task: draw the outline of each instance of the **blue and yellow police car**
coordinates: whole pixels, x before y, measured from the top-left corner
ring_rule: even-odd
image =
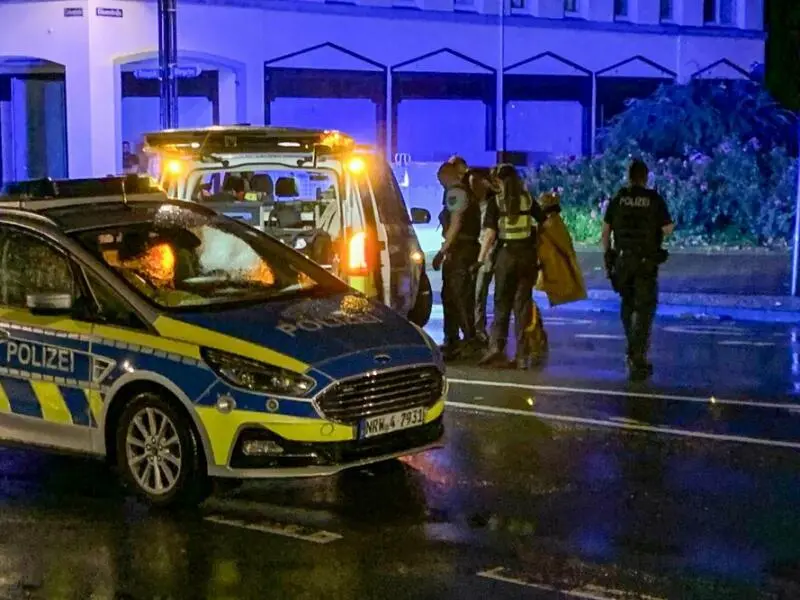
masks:
[[[391,309],[362,295],[297,252],[264,233],[194,203],[171,199],[148,177],[24,182],[10,186],[0,201],[0,440],[104,457],[117,467],[124,481],[152,504],[196,503],[208,493],[210,478],[257,478],[320,476],[440,446],[446,382],[441,356],[429,336]]]

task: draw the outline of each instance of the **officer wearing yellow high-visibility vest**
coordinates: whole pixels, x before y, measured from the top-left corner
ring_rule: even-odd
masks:
[[[525,189],[524,183],[513,165],[503,164],[496,170],[501,188],[495,203],[488,205],[484,222],[487,233],[483,241],[479,261],[487,262],[492,243],[497,239],[499,247],[495,268],[494,318],[490,339],[490,347],[480,362],[485,365],[497,362],[504,358],[512,309],[515,317],[515,335],[517,344],[515,358],[517,368],[527,368],[530,353],[527,349],[525,331],[532,314],[532,292],[538,275],[538,262],[536,250],[536,223],[543,223],[547,216]]]

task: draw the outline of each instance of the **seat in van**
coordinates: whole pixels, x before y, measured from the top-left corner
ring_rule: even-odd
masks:
[[[298,198],[300,195],[296,180],[292,177],[279,177],[276,182],[275,187],[275,196],[279,198]]]

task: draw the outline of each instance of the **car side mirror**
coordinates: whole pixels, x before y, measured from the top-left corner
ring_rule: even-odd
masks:
[[[431,216],[430,212],[426,209],[422,208],[411,208],[410,211],[411,216],[412,224],[416,225],[425,224],[429,224],[431,221]]]
[[[73,309],[73,296],[69,293],[40,293],[36,294],[28,294],[26,297],[26,304],[28,308],[33,314],[48,315],[61,315],[70,314]]]

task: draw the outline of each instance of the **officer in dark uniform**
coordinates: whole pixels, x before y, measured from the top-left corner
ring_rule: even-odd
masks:
[[[523,182],[514,166],[506,164],[498,167],[497,174],[500,184],[500,191],[496,197],[496,202],[488,205],[484,225],[488,231],[482,245],[479,259],[483,264],[488,260],[490,247],[496,238],[499,246],[495,268],[494,319],[488,350],[479,363],[488,366],[504,358],[512,309],[515,317],[516,350],[515,363],[518,369],[527,369],[530,355],[524,331],[530,322],[532,311],[532,294],[538,273],[538,262],[536,248],[536,223],[543,223],[547,216],[526,190]]]
[[[442,277],[441,297],[443,308],[443,318],[444,342],[441,348],[446,357],[455,354],[461,341],[460,335],[461,331],[458,317],[454,308],[455,302],[447,298],[454,295],[450,290],[447,274],[443,272]],[[468,185],[467,178],[468,165],[464,159],[457,155],[452,155],[445,164],[452,164],[456,169],[463,185]],[[445,238],[449,221],[447,204],[448,188],[440,181],[443,187],[442,198],[442,209],[438,218],[442,231],[443,238]]]
[[[445,341],[444,350],[447,358],[452,358],[476,346],[474,319],[474,267],[477,263],[480,246],[478,241],[481,227],[480,209],[471,192],[463,183],[463,175],[458,166],[448,162],[441,166],[437,175],[445,190],[445,209],[443,217],[445,237],[442,247],[433,259],[432,265],[435,270],[443,267],[443,310],[448,317],[445,321]],[[464,332],[464,337],[459,344],[459,330]]]
[[[607,273],[615,290],[621,296],[621,317],[627,340],[627,364],[632,379],[644,379],[652,373],[652,365],[647,361],[652,323],[656,312],[658,291],[657,280],[659,265],[667,259],[667,253],[662,248],[663,239],[672,233],[674,226],[665,201],[656,191],[647,188],[649,169],[643,161],[635,159],[629,167],[629,185],[619,191],[610,203],[605,214],[602,238]]]

